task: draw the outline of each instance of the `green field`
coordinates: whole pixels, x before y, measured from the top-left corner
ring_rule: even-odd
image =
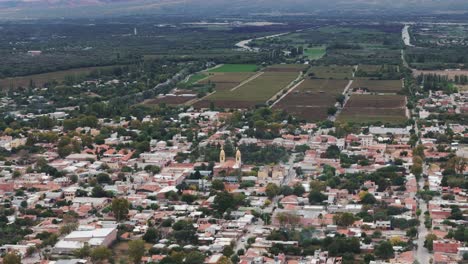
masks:
[[[244,101],[265,102],[282,89],[284,88],[298,76],[298,72],[266,72],[235,90],[220,91],[207,98],[207,100],[240,100]]]
[[[219,72],[253,72],[257,71],[259,67],[257,65],[251,64],[225,64],[221,66],[208,71],[209,72],[214,72],[212,73]]]
[[[186,85],[187,83],[189,85],[194,84],[207,77],[207,75],[202,73],[197,73],[192,75],[191,75],[187,81],[186,80]]]
[[[304,51],[304,55],[308,57],[311,60],[316,60],[321,58],[326,54],[326,50],[325,46],[318,46],[316,47],[305,48]]]

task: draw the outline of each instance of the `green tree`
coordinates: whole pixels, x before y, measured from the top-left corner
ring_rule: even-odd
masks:
[[[3,264],[21,264],[21,256],[15,252],[8,252],[3,258]]]
[[[105,263],[103,262],[111,258],[112,255],[112,251],[111,250],[104,246],[100,246],[93,249],[90,254],[91,259],[96,263]]]
[[[388,241],[384,241],[382,242],[376,246],[375,251],[375,256],[381,259],[388,259],[393,258],[394,254],[393,248],[391,243]]]
[[[121,221],[126,219],[128,215],[129,209],[129,205],[130,205],[127,199],[123,198],[114,198],[111,205],[112,211],[116,220],[120,222]]]
[[[77,257],[78,258],[85,258],[89,257],[91,253],[91,249],[89,245],[87,244],[85,244],[82,248],[78,249],[73,252],[73,255]]]
[[[268,183],[266,187],[266,192],[267,196],[271,199],[273,198],[280,193],[280,189],[277,184],[272,183]]]
[[[186,255],[185,264],[204,264],[206,256],[200,252],[194,251],[192,251]]]
[[[158,231],[154,228],[149,228],[143,237],[143,241],[144,240],[148,243],[156,243],[159,237],[159,235]]]
[[[432,252],[433,248],[433,241],[437,239],[437,236],[434,234],[428,234],[425,238],[424,245],[428,250]]]
[[[212,181],[212,189],[220,191],[224,190],[225,188],[223,181],[219,180],[220,179],[216,179]]]
[[[346,213],[338,213],[333,216],[333,219],[336,225],[344,227],[347,227],[353,224],[356,219],[352,213],[344,212]]]
[[[145,242],[142,240],[133,240],[128,243],[128,255],[130,259],[133,263],[137,264],[141,262],[141,259],[144,255],[146,251],[145,246]]]

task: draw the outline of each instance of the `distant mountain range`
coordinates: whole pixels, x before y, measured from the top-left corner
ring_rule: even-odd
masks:
[[[309,13],[314,14],[335,13],[339,14],[348,12],[371,13],[375,14],[379,12],[385,13],[392,12],[413,13],[417,12],[424,13],[453,13],[468,12],[468,0],[462,0],[332,0],[0,0],[0,18],[6,19],[15,18],[67,17],[93,17],[146,14],[210,15],[230,15],[262,13]]]

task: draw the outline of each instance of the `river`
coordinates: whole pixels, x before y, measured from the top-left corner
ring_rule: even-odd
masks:
[[[406,24],[403,29],[402,32],[402,38],[404,42],[405,45],[408,46],[413,47],[415,46],[411,44],[411,37],[409,33],[409,25]]]
[[[258,50],[258,48],[253,48],[248,45],[251,41],[256,40],[267,39],[281,36],[291,33],[289,32],[285,32],[287,33],[282,33],[273,35],[256,38],[249,39],[245,40],[243,40],[235,44],[235,46],[244,50],[248,51],[252,51],[257,52]]]

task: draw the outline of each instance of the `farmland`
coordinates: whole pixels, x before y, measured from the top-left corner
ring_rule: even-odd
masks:
[[[354,81],[352,86],[351,87],[353,90],[362,89],[368,92],[373,93],[396,93],[401,91],[402,89],[402,81],[400,80],[367,80],[359,79]]]
[[[312,78],[325,79],[351,79],[353,76],[353,72],[354,68],[355,67],[351,66],[329,65],[331,66],[314,66],[310,68],[307,74]]]
[[[225,64],[218,67],[217,67],[208,71],[209,72],[213,73],[224,72],[254,72],[258,70],[259,68],[259,66],[252,64]]]
[[[186,84],[191,85],[189,84],[194,84],[207,77],[207,75],[203,73],[196,73],[198,74],[194,74],[190,76],[186,82]]]
[[[211,83],[215,85],[214,89],[217,91],[228,90],[229,90],[236,87],[237,86],[242,82],[255,75],[255,73],[251,72],[228,72],[224,73],[209,73],[209,77],[204,79],[197,83],[202,84],[209,84]]]
[[[304,48],[304,56],[311,60],[316,60],[321,58],[326,54],[326,50],[325,46],[318,46],[314,47]]]
[[[358,123],[379,123],[402,124],[407,120],[406,115],[406,105],[405,107],[406,100],[404,96],[396,95],[352,95],[337,120],[342,121]]]
[[[195,105],[197,107],[206,107],[212,103],[217,107],[234,108],[246,108],[251,107],[257,104],[261,104],[265,103],[276,94],[289,85],[294,80],[298,77],[298,71],[284,71],[282,72],[274,71],[272,72],[262,72],[258,74],[253,78],[237,87],[225,90],[216,90],[216,92]]]
[[[286,96],[275,105],[273,108],[282,109],[299,118],[310,122],[314,122],[326,119],[328,115],[327,110],[335,104],[337,96],[341,94],[348,83],[346,80],[313,79],[309,79],[304,81],[295,89]]]

